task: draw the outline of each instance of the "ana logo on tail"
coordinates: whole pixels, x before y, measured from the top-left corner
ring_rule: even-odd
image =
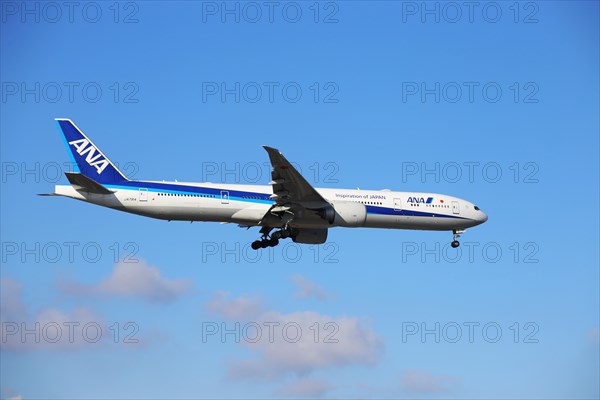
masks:
[[[84,138],[84,139],[75,140],[68,143],[73,146],[74,146],[78,154],[85,157],[86,162],[97,170],[98,174],[101,174],[106,167],[108,166],[109,162],[100,152],[97,148],[90,144],[88,140]]]

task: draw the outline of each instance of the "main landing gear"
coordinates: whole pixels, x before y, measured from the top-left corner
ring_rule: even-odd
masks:
[[[460,235],[464,233],[467,230],[461,230],[455,229],[457,230],[453,230],[453,241],[451,242],[451,246],[454,248],[458,248],[460,244],[461,243],[457,240]]]
[[[269,234],[273,228],[263,227],[260,232],[262,234],[261,239],[256,241],[252,242],[251,247],[253,250],[257,250],[261,248],[274,247],[278,245],[280,239],[291,237],[291,232],[289,228],[283,228],[277,231],[270,235]]]

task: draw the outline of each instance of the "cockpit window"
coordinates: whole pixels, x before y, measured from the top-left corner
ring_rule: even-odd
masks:
[[[474,206],[474,209],[478,211],[481,209],[477,206]]]

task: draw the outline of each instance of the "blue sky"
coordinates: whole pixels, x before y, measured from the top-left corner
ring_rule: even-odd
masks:
[[[478,3],[472,11],[462,3],[380,2],[275,2],[272,9],[260,2],[167,2],[81,3],[72,9],[56,3],[3,2],[0,41],[2,194],[1,198],[2,288],[1,398],[268,398],[272,397],[401,398],[599,398],[599,159],[598,2]],[[269,179],[263,143],[279,148],[315,186],[436,192],[457,196],[477,203],[491,219],[463,235],[459,254],[449,248],[450,232],[332,229],[326,246],[288,245],[255,254],[247,246],[259,233],[230,225],[164,222],[116,212],[67,199],[37,197],[54,189],[69,159],[54,123],[53,117],[71,117],[131,178],[266,184]],[[302,327],[301,339],[294,346],[275,330],[275,340],[252,343],[240,327],[265,326],[270,322]],[[207,334],[215,327],[237,331],[241,338]],[[323,342],[328,329],[336,329],[337,343]],[[67,340],[69,322],[75,322],[72,343]],[[64,336],[51,344],[56,325]],[[95,344],[91,338],[98,326],[102,331]],[[320,329],[318,344],[313,340],[314,326]],[[34,331],[21,338],[21,327]]]

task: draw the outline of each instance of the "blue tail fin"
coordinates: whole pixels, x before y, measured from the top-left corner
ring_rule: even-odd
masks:
[[[77,171],[99,183],[104,184],[109,184],[121,182],[129,180],[118,169],[70,119],[56,118],[57,124],[64,137],[66,146]]]

